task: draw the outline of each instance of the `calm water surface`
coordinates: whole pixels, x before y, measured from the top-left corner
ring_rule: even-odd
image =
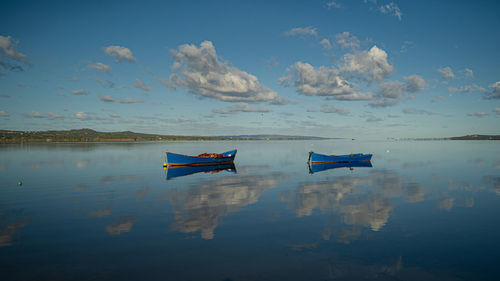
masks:
[[[0,280],[315,280],[500,280],[500,142],[489,141],[372,142],[331,140],[327,141],[264,141],[101,144],[40,144],[0,146]],[[177,170],[163,171],[164,150],[188,154],[226,151],[234,148],[238,149],[234,168],[219,171]],[[373,153],[372,167],[337,168],[310,173],[307,164],[307,153],[312,150],[319,153]]]

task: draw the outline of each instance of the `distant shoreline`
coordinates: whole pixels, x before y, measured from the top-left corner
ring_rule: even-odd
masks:
[[[169,135],[149,134],[137,133],[129,131],[117,132],[100,132],[90,129],[82,129],[69,130],[29,131],[0,130],[0,143],[6,144],[11,143],[86,143],[135,142],[172,141],[230,141],[239,140],[243,141],[248,140],[272,141],[279,140],[316,140],[351,139],[349,138],[332,138],[309,136],[268,135],[246,135],[224,136],[189,136]],[[461,140],[500,140],[500,135],[465,135],[467,136],[438,138],[389,138],[389,140],[406,141]]]
[[[169,135],[149,134],[137,133],[129,131],[117,132],[100,132],[90,129],[78,129],[74,130],[65,130],[57,131],[53,130],[47,131],[24,131],[0,130],[0,143],[68,143],[117,142],[142,142],[165,141],[215,141],[238,140],[315,140],[338,139],[343,138],[329,138],[309,136],[266,135],[249,135],[227,136],[187,136]]]

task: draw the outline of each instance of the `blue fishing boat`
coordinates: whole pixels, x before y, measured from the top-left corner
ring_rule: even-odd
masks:
[[[368,162],[337,162],[327,163],[313,164],[309,165],[309,173],[311,174],[327,170],[333,169],[344,168],[365,167],[372,167],[372,165],[370,161],[366,161]]]
[[[166,152],[167,161],[164,165],[165,167],[168,162],[168,166],[187,166],[210,165],[216,165],[233,163],[237,150],[232,150],[220,154],[214,153],[207,153],[201,154],[197,156],[190,156],[176,153]]]
[[[311,164],[330,163],[336,163],[341,162],[339,163],[346,162],[344,163],[353,162],[366,162],[371,160],[372,154],[366,154],[360,153],[356,154],[338,155],[328,155],[315,153],[311,151],[309,154],[309,161]]]
[[[172,166],[168,167],[166,179],[169,180],[174,178],[203,172],[204,173],[216,173],[224,171],[231,173],[237,173],[234,163],[229,163],[231,164],[213,165],[191,166]]]

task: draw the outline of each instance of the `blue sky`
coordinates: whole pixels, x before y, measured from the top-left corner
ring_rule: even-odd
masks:
[[[425,1],[339,0],[333,1],[108,1],[1,1],[0,6],[0,129],[33,130],[88,128],[103,131],[129,130],[138,132],[191,135],[285,134],[382,139],[389,137],[435,137],[471,134],[500,134],[500,121],[500,22],[498,1]]]

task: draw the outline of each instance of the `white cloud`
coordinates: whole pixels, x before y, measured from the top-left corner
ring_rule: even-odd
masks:
[[[328,10],[333,9],[338,9],[343,7],[342,4],[339,3],[335,1],[331,1],[326,3],[326,6]]]
[[[317,36],[317,28],[313,28],[309,26],[310,27],[305,27],[303,28],[299,27],[293,28],[290,30],[284,33],[287,36],[294,36],[298,35],[302,36],[307,35],[313,36]]]
[[[464,92],[468,93],[477,91],[481,92],[485,92],[486,90],[486,89],[476,84],[471,84],[473,85],[468,85],[462,86],[458,88],[454,88],[459,92]]]
[[[407,114],[422,115],[437,115],[437,113],[431,112],[426,110],[422,110],[413,108],[405,108],[404,110],[403,108],[403,113]]]
[[[82,89],[76,89],[78,90],[73,90],[70,92],[74,95],[88,95],[90,92],[86,90]]]
[[[257,112],[261,113],[270,112],[271,110],[267,108],[263,108],[251,107],[246,103],[240,103],[235,105],[227,107],[226,109],[212,110],[214,113],[225,114],[234,114],[240,112]]]
[[[145,83],[138,79],[136,79],[133,85],[135,87],[141,89],[145,91],[151,91],[153,88],[149,86],[148,87]]]
[[[38,118],[43,118],[43,116],[40,112],[36,111],[31,111],[28,115],[29,117]]]
[[[452,79],[456,76],[455,75],[452,70],[449,66],[441,68],[440,68],[437,70],[441,75],[444,79]]]
[[[76,112],[74,115],[75,118],[82,120],[87,120],[89,119],[89,115],[87,113],[83,112]]]
[[[212,42],[205,41],[201,43],[199,48],[194,45],[187,44],[179,46],[178,50],[172,50],[171,52],[175,61],[172,67],[173,74],[169,77],[169,86],[175,89],[183,87],[187,88],[191,93],[228,102],[273,102],[280,98],[277,93],[271,90],[259,82],[257,77],[230,65],[226,62],[219,61]]]
[[[385,5],[383,5],[379,7],[379,11],[384,14],[391,14],[398,18],[399,21],[401,21],[403,15],[399,7],[393,2],[390,3]]]
[[[51,112],[47,112],[43,114],[37,111],[34,111],[34,110],[27,114],[23,114],[27,117],[34,118],[47,119],[51,120],[60,119],[64,118],[64,115]]]
[[[395,81],[387,81],[380,84],[373,99],[369,104],[370,106],[375,107],[386,107],[396,105],[404,97],[405,91],[405,84],[401,82]]]
[[[102,71],[107,72],[111,71],[112,67],[103,63],[99,62],[98,62],[94,64],[89,64],[88,66],[89,68]]]
[[[492,90],[492,92],[486,94],[485,98],[488,99],[500,99],[500,81],[497,81],[489,86]]]
[[[406,53],[409,49],[414,47],[415,45],[415,43],[411,41],[407,40],[406,39],[400,49],[400,53]]]
[[[297,88],[298,92],[304,95],[311,96],[324,96],[339,100],[366,100],[371,98],[371,96],[367,94],[361,94],[357,92],[358,86],[350,83],[340,76],[340,72],[334,68],[327,68],[322,66],[318,68],[314,68],[311,64],[300,62],[294,63],[294,65],[287,69],[288,76],[280,77],[279,82],[285,86],[290,86],[293,82],[293,86]]]
[[[25,64],[30,66],[31,64],[29,61],[27,56],[16,49],[17,47],[18,41],[10,36],[0,36],[0,54],[4,54],[6,57],[19,62],[23,62]],[[24,71],[23,67],[20,65],[11,63],[7,61],[5,57],[0,55],[0,67],[13,71]],[[0,73],[0,77],[4,75],[4,73]]]
[[[123,62],[134,62],[135,58],[132,54],[131,50],[128,48],[120,46],[109,46],[104,48],[105,53],[114,57],[116,61],[120,63]]]
[[[496,108],[491,111],[497,115],[500,115],[500,108]]]
[[[472,113],[467,113],[467,116],[477,117],[481,118],[486,116],[488,115],[484,112],[476,112]]]
[[[468,78],[473,78],[474,76],[474,74],[472,70],[467,68],[464,69],[465,77]]]
[[[359,49],[360,45],[360,41],[359,40],[356,36],[352,35],[348,32],[344,32],[335,35],[335,42],[343,48]]]
[[[364,51],[353,54],[348,54],[344,55],[344,59],[345,63],[342,69],[344,71],[361,74],[360,75],[369,81],[380,81],[386,78],[393,70],[393,66],[388,63],[387,58],[387,53],[383,50],[374,45],[369,51]]]
[[[400,116],[401,115],[392,114],[388,114],[387,117],[390,118],[399,118]]]
[[[5,55],[14,60],[26,63],[28,63],[28,57],[24,54],[18,51],[16,48],[19,41],[15,39],[10,36],[5,37],[0,35],[0,49]]]
[[[115,113],[111,113],[110,115],[109,113],[109,117],[114,118],[120,118],[121,116],[120,115]]]
[[[403,78],[405,82],[406,91],[410,93],[414,93],[419,92],[423,90],[427,87],[427,83],[425,81],[421,76],[417,75],[413,75],[404,77]]]
[[[0,110],[0,117],[8,117],[9,115],[9,113],[3,110]]]
[[[140,99],[124,98],[117,100],[118,103],[126,104],[139,103],[143,103],[144,101]]]
[[[321,46],[322,44],[323,49],[328,50],[329,50],[333,47],[332,46],[329,40],[325,38],[321,41],[320,42]]]
[[[107,103],[115,102],[115,98],[111,96],[101,96],[100,94],[99,99],[100,100]]]
[[[341,115],[349,115],[350,111],[349,108],[345,107],[340,107],[330,106],[326,104],[322,104],[320,111],[324,113],[335,113]]]

